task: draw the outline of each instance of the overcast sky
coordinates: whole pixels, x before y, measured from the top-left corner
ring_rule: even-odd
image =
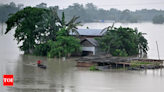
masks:
[[[14,2],[17,4],[24,4],[26,6],[34,6],[41,3],[42,2],[47,3],[48,6],[53,6],[57,5],[61,8],[65,8],[69,6],[67,5],[72,5],[74,3],[86,4],[87,3],[92,3],[96,5],[100,8],[108,9],[113,8],[115,8],[121,10],[128,9],[133,11],[137,9],[137,10],[142,9],[146,9],[144,8],[151,9],[159,9],[157,10],[161,9],[164,10],[164,0],[0,0],[0,3],[7,4],[8,2],[8,4],[13,1]]]

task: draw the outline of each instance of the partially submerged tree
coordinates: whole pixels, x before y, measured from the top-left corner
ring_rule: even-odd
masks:
[[[117,36],[115,30],[113,30],[113,27],[114,27],[114,22],[112,26],[109,26],[105,28],[101,31],[101,35],[102,33],[105,34],[102,38],[96,38],[96,40],[98,40],[99,41],[99,44],[101,46],[102,50],[106,51],[106,54],[109,54],[110,53],[111,44],[113,44],[114,41],[115,41]],[[105,31],[105,32],[104,31]],[[104,33],[103,32],[104,32]]]
[[[39,42],[43,42],[43,43],[49,40],[56,41],[56,38],[57,34],[56,34],[60,29],[65,27],[66,32],[65,33],[66,36],[68,36],[70,32],[71,31],[78,35],[79,35],[78,31],[76,30],[78,29],[77,26],[81,26],[81,22],[76,22],[76,21],[79,17],[74,16],[68,23],[66,22],[64,12],[62,14],[62,18],[60,19],[59,15],[58,17],[57,9],[55,8],[50,8],[50,11],[48,12],[44,12],[44,14],[42,14],[42,15],[43,20],[42,21],[37,23],[37,27],[38,26],[36,30],[34,31],[39,32],[41,33],[39,34],[43,34],[38,37],[40,39],[37,39],[41,41]]]
[[[148,50],[147,41],[144,37],[140,31],[139,33],[137,29],[132,30],[134,29],[130,28],[121,28],[123,27],[116,28],[112,27],[115,25],[113,23],[113,25],[106,28],[102,30],[102,32],[106,29],[107,31],[105,32],[103,37],[101,38],[95,38],[98,40],[99,44],[102,49],[102,50],[106,51],[107,54],[109,54],[109,53],[114,55],[115,56],[120,56],[135,55],[139,54],[139,51],[145,53],[147,53]]]
[[[140,54],[145,53],[147,53],[148,49],[149,49],[147,45],[148,43],[146,39],[144,37],[142,32],[138,32],[138,29],[136,28],[134,29],[135,33],[134,31],[135,36],[134,40],[135,38],[135,43],[139,45],[138,46],[137,50],[138,50]]]
[[[65,36],[65,32],[67,31],[66,28],[61,28],[61,30],[56,34],[58,35],[55,42],[51,40],[48,41],[48,43],[51,49],[49,53],[48,51],[48,57],[55,57],[53,56],[60,57],[66,57],[67,55],[77,51],[80,51],[81,50],[80,45],[80,40],[79,40],[72,36]]]
[[[70,32],[74,33],[79,36],[79,34],[77,30],[78,29],[77,26],[82,26],[81,22],[76,22],[77,19],[81,17],[77,16],[79,17],[73,16],[73,18],[68,22],[65,21],[65,15],[63,11],[62,15],[62,19],[61,20],[58,16],[58,22],[60,23],[60,27],[63,28],[65,27],[66,32],[67,34],[66,33],[67,36],[70,35]]]
[[[34,32],[36,23],[42,20],[42,17],[39,15],[42,15],[45,10],[40,8],[37,8],[27,7],[22,10],[21,10],[14,14],[11,14],[11,16],[6,22],[7,26],[5,34],[7,34],[12,29],[16,27],[16,28],[15,32],[14,37],[18,42],[18,44],[21,42],[23,42],[22,46],[18,47],[21,48],[19,49],[26,52],[24,53],[30,53],[31,51],[31,54],[34,48],[35,43],[36,45],[35,39],[37,38],[38,32]]]
[[[43,20],[37,23],[37,29],[34,31],[39,33],[37,41],[41,43],[38,43],[43,45],[37,45],[36,47],[35,54],[38,55],[45,55],[45,50],[49,50],[49,46],[50,47],[50,51],[46,54],[50,57],[59,56],[59,53],[61,53],[61,56],[65,56],[66,54],[74,52],[76,47],[75,45],[80,45],[80,43],[77,43],[76,39],[74,37],[70,36],[70,32],[77,34],[75,35],[79,35],[79,34],[77,30],[78,29],[77,26],[81,26],[81,23],[75,21],[80,17],[73,16],[73,18],[68,22],[66,22],[65,17],[64,11],[62,14],[62,18],[59,17],[57,12],[57,8],[55,8],[51,7],[49,12],[45,12],[42,15]],[[37,53],[37,52],[41,51],[41,54]],[[61,33],[62,31],[62,35],[58,35]],[[45,49],[40,49],[43,48]],[[71,46],[71,42],[72,44]],[[68,44],[65,44],[66,43]],[[46,47],[48,48],[45,48]]]
[[[48,12],[43,11],[45,12],[40,16],[42,17],[42,21],[39,21],[37,24],[37,26],[35,32],[37,32],[41,35],[39,35],[37,40],[41,43],[44,43],[48,41],[49,40],[55,41],[56,39],[56,35],[58,34],[56,34],[59,30],[59,26],[57,18],[58,17],[57,12],[57,10],[53,8],[52,9],[51,7],[49,12]]]
[[[43,56],[47,55],[48,51],[52,51],[53,48],[49,49],[50,47],[47,42],[50,40],[51,40],[57,44],[64,40],[64,41],[69,42],[67,45],[73,46],[67,50],[66,49],[66,53],[72,53],[74,50],[74,46],[76,49],[76,46],[72,45],[70,45],[72,42],[72,41],[76,43],[76,41],[74,38],[74,37],[69,36],[70,32],[71,31],[77,34],[78,34],[77,30],[77,26],[81,25],[81,23],[76,21],[79,17],[74,16],[68,23],[65,20],[65,16],[63,11],[62,18],[63,19],[60,19],[57,13],[57,9],[53,8],[50,8],[50,10],[39,8],[37,8],[27,7],[22,10],[17,12],[17,13],[11,15],[11,16],[6,22],[7,26],[5,34],[7,34],[12,28],[16,27],[15,33],[14,36],[18,43],[23,42],[23,45],[19,47],[21,50],[25,52],[25,54],[28,53],[32,54],[34,52],[35,55],[39,55]],[[61,39],[62,40],[58,40],[60,39],[57,34],[63,27],[64,29],[63,33]],[[65,36],[67,36],[66,38],[62,38]],[[61,52],[65,53],[65,50]],[[65,46],[66,45],[63,45],[63,49]],[[59,46],[57,45],[56,45],[57,47]],[[78,45],[80,45],[79,43]]]
[[[154,16],[152,20],[154,22],[152,23],[159,24],[163,24],[164,23],[164,19],[163,15],[158,15]]]

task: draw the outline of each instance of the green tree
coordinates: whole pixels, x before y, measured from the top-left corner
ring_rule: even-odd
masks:
[[[65,15],[63,11],[62,15],[62,19],[61,20],[58,16],[58,19],[57,19],[60,24],[60,28],[64,28],[65,27],[66,32],[66,36],[69,36],[70,34],[70,30],[73,34],[74,33],[79,36],[80,36],[77,30],[78,29],[77,26],[82,26],[81,22],[76,22],[77,19],[81,17],[77,16],[79,17],[73,16],[73,18],[68,22],[65,21]]]
[[[60,16],[59,18],[57,11],[57,8],[50,8],[50,11],[48,12],[44,12],[44,14],[42,16],[43,20],[42,21],[37,23],[37,27],[38,26],[36,30],[35,31],[40,33],[38,34],[40,34],[38,38],[39,38],[38,41],[41,42],[45,43],[46,42],[49,40],[56,41],[57,33],[60,29],[65,27],[66,29],[64,30],[68,30],[65,33],[66,36],[68,36],[70,32],[71,31],[76,34],[79,35],[78,31],[76,30],[78,29],[77,26],[81,26],[81,22],[76,22],[76,20],[80,17],[73,16],[73,18],[68,22],[66,22],[65,17],[64,11],[62,14],[62,18],[60,20]]]
[[[135,42],[135,44],[138,44],[138,48],[137,49],[140,53],[140,54],[144,53],[148,53],[147,52],[149,48],[147,45],[148,43],[146,39],[144,37],[142,32],[138,32],[138,29],[136,28],[134,29],[135,33],[134,31],[135,37],[134,36]]]
[[[135,55],[139,54],[139,49],[140,51],[140,52],[147,53],[148,50],[147,41],[144,37],[140,31],[139,33],[137,29],[132,30],[134,29],[130,28],[124,28],[120,27],[118,28],[114,28],[110,26],[104,29],[108,29],[107,30],[103,36],[102,38],[96,38],[96,40],[98,40],[100,47],[109,54],[109,53],[115,56],[120,56]],[[103,29],[102,32],[104,31]]]
[[[36,44],[35,39],[37,38],[38,32],[34,32],[36,23],[42,20],[42,17],[39,15],[43,14],[44,9],[35,8],[29,7],[27,7],[22,10],[21,10],[16,13],[11,15],[10,17],[6,22],[7,26],[5,34],[6,34],[10,31],[11,31],[12,28],[16,27],[16,28],[15,32],[14,37],[18,42],[18,44],[21,42],[23,42],[23,45],[19,47],[20,49],[21,50],[26,52],[24,53],[32,53],[34,49],[34,45]]]
[[[87,20],[91,21],[98,20],[99,15],[98,14],[98,7],[92,3],[87,3],[85,6],[87,17],[88,17]]]
[[[164,19],[163,15],[158,15],[154,17],[153,17],[152,21],[154,22],[152,23],[159,24],[163,24],[164,23]]]
[[[111,44],[115,41],[117,36],[115,31],[113,30],[114,24],[114,22],[112,26],[109,26],[105,28],[101,31],[101,33],[106,30],[105,34],[104,32],[105,35],[101,38],[96,38],[97,41],[98,39],[99,44],[102,49],[102,50],[106,51],[106,54],[109,54],[110,52]]]
[[[120,20],[129,21],[130,14],[128,13],[131,12],[127,9],[123,11],[122,12],[122,13],[120,17]]]
[[[83,21],[87,21],[86,17],[87,19],[86,14],[86,12],[83,5],[82,4],[74,3],[73,5],[69,5],[68,8],[67,8],[64,10],[63,10],[65,13],[67,17],[66,20],[68,20],[66,21],[71,20],[72,16],[77,15],[75,16],[80,16],[80,18],[78,18],[78,21],[85,22]]]
[[[47,54],[50,50],[50,45],[49,47],[48,43],[43,43],[45,44],[41,44],[35,45],[34,55],[39,56],[47,56]]]
[[[48,52],[48,57],[55,57],[53,56],[60,57],[66,57],[67,55],[77,51],[81,51],[80,40],[77,39],[72,36],[65,36],[66,30],[67,32],[66,28],[61,28],[61,30],[56,34],[58,35],[56,39],[57,39],[55,42],[51,40],[48,41],[48,43],[51,48],[50,52]]]
[[[53,8],[49,8],[51,9],[47,12],[45,10],[44,13],[40,16],[42,17],[42,21],[38,21],[37,23],[37,27],[35,31],[36,32],[40,34],[38,37],[38,42],[43,43],[45,43],[49,40],[55,41],[56,39],[57,34],[56,34],[58,31],[60,27],[59,26],[57,23],[58,23],[57,17],[58,17],[57,13],[57,9]]]

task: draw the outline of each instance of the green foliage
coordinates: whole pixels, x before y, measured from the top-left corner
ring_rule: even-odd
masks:
[[[120,50],[121,49],[117,49],[113,52],[113,56],[124,56],[124,57],[128,56],[128,55],[125,50],[126,49]]]
[[[63,19],[60,19],[57,13],[57,9],[55,8],[50,8],[50,10],[39,8],[37,8],[27,7],[22,10],[21,10],[16,13],[11,15],[11,16],[6,22],[7,26],[5,34],[7,34],[10,30],[16,26],[14,37],[18,42],[18,44],[23,41],[23,45],[18,48],[26,53],[32,53],[35,55],[39,55],[43,56],[47,55],[47,52],[49,52],[49,55],[53,56],[56,55],[55,53],[60,53],[57,51],[62,51],[61,54],[63,56],[69,53],[71,53],[77,50],[77,48],[80,44],[79,45],[80,42],[76,40],[75,39],[75,38],[69,36],[70,31],[71,31],[78,34],[77,30],[77,26],[81,25],[80,22],[76,22],[76,21],[79,17],[74,16],[68,23],[65,20],[65,16],[63,11],[62,18]],[[54,45],[53,46],[54,42],[49,42],[48,46],[47,43],[49,40],[56,41],[55,46]],[[61,28],[64,28],[64,31],[58,32]],[[50,51],[49,47],[54,47]],[[58,48],[59,49],[55,49],[55,52],[54,54],[54,48]],[[43,6],[47,5],[43,3],[42,6]],[[63,45],[64,46],[60,48],[61,45]],[[60,36],[61,32],[63,32],[62,35],[61,34]],[[66,42],[71,42],[69,43],[64,43]],[[67,47],[70,46],[70,48]],[[59,36],[58,38],[56,37]],[[63,37],[66,36],[68,37]],[[37,44],[36,42],[37,40]],[[78,42],[78,46],[77,44]]]
[[[132,61],[130,63],[135,64],[144,65],[151,64],[155,64],[157,63],[145,62],[140,62],[136,61]]]
[[[62,17],[61,19],[58,15],[57,9],[58,11],[57,7],[55,8],[51,7],[49,12],[44,12],[44,14],[42,14],[42,18],[43,20],[37,23],[37,27],[38,26],[36,30],[34,31],[41,33],[39,34],[43,34],[44,35],[40,35],[38,41],[42,42],[46,42],[50,40],[55,41],[56,41],[57,33],[60,29],[60,28],[64,28],[65,26],[65,36],[69,36],[70,31],[72,31],[72,33],[74,33],[78,35],[79,35],[78,31],[76,30],[78,29],[77,26],[81,26],[81,23],[80,22],[76,22],[76,20],[80,17],[73,16],[73,18],[68,22],[66,22],[65,17],[65,15],[63,11],[62,13]]]
[[[67,55],[77,51],[81,51],[80,40],[77,39],[71,36],[65,36],[66,31],[65,28],[63,28],[56,34],[58,35],[56,39],[57,39],[54,43],[52,40],[48,41],[48,43],[51,48],[50,52],[48,52],[48,57],[55,57],[53,56],[60,57],[66,57]]]
[[[81,17],[79,15],[78,17],[74,15],[70,21],[68,22],[66,22],[65,17],[65,15],[63,11],[62,13],[62,19],[61,19],[58,17],[57,19],[60,24],[60,28],[64,28],[65,27],[66,32],[65,30],[66,35],[64,36],[69,36],[70,34],[70,30],[73,34],[74,33],[79,36],[79,34],[77,30],[78,29],[77,26],[82,26],[81,22],[77,22],[75,21]]]
[[[40,44],[36,45],[34,52],[34,55],[39,56],[47,56],[47,54],[50,50],[50,48],[48,44],[46,43],[42,44]]]
[[[164,23],[164,19],[163,15],[155,15],[157,16],[153,17],[152,21],[154,22],[152,23],[159,24],[163,24]]]
[[[57,52],[56,47],[56,45],[54,41],[50,40],[49,39],[48,44],[50,48],[50,50],[47,54],[47,56],[50,58],[52,58],[58,54],[60,52]],[[58,50],[59,50],[63,47],[60,48],[59,46]]]
[[[36,44],[35,39],[37,38],[38,32],[33,31],[35,30],[35,26],[37,22],[41,21],[42,19],[40,15],[43,14],[44,9],[35,8],[29,7],[27,7],[22,10],[21,10],[16,13],[11,15],[11,16],[6,22],[7,26],[5,34],[7,34],[12,28],[16,27],[16,28],[15,32],[14,37],[18,42],[18,45],[22,40],[23,44],[23,45],[19,47],[22,50],[26,52],[24,53],[28,53],[31,52],[29,51],[34,49],[34,45]]]
[[[157,63],[153,63],[149,62],[142,62],[134,61],[129,62],[133,65],[130,66],[135,67],[139,67],[141,65],[157,65],[157,66],[161,64]]]
[[[97,66],[95,65],[94,65],[90,67],[89,70],[94,71],[101,71],[95,68]]]
[[[155,63],[153,64],[159,66],[161,64],[159,63]]]
[[[43,34],[45,35],[40,35],[38,41],[43,42],[48,42],[49,47],[51,48],[49,52],[47,53],[48,57],[55,57],[53,56],[59,57],[66,56],[66,55],[76,51],[79,51],[80,45],[80,41],[71,36],[69,36],[70,31],[74,32],[75,34],[79,34],[76,29],[77,29],[77,26],[81,25],[80,22],[76,22],[76,21],[79,17],[74,16],[68,23],[65,20],[65,15],[63,11],[62,16],[62,18],[60,19],[57,12],[57,8],[50,8],[50,11],[48,12],[44,12],[44,14],[42,16],[43,20],[42,21],[37,23],[38,24],[38,28],[34,31],[39,32],[41,33],[39,34]],[[49,33],[48,35],[46,34]]]
[[[38,41],[41,42],[48,42],[46,41],[51,40],[55,41],[56,40],[57,32],[58,32],[60,28],[59,25],[56,25],[59,23],[57,19],[58,17],[57,13],[57,9],[55,8],[50,8],[50,9],[47,13],[45,10],[41,16],[42,20],[42,21],[37,22],[37,27],[35,31],[36,32],[38,32],[40,34],[39,37]],[[44,35],[41,35],[42,34]]]
[[[106,51],[107,54],[109,54],[109,53],[115,56],[126,56],[135,55],[139,54],[139,49],[141,53],[144,52],[142,53],[147,53],[148,50],[147,41],[144,37],[140,31],[139,33],[136,27],[134,30],[130,28],[121,28],[123,27],[116,28],[112,27],[115,25],[113,23],[113,25],[106,28],[101,31],[107,30],[103,36],[102,38],[96,38],[96,39],[99,43],[100,46],[102,50]]]
[[[102,9],[97,7],[97,6],[92,3],[88,3],[84,5],[83,4],[75,3],[72,5],[70,5],[66,8],[58,10],[59,15],[62,16],[62,12],[65,12],[66,17],[65,20],[67,20],[67,21],[72,19],[72,16],[77,15],[75,16],[80,16],[82,17],[78,18],[78,21],[85,22],[91,22],[99,20],[108,20],[123,21],[128,22],[135,23],[139,21],[152,21],[153,17],[157,15],[163,15],[164,17],[164,10],[149,9],[145,9],[133,11],[127,10],[127,9],[122,11],[114,8],[112,8],[109,10]],[[2,17],[0,17],[0,20],[6,21],[8,17],[8,14],[17,12],[17,11],[22,9],[22,5],[19,4],[17,5],[12,2],[9,5],[7,4],[0,5],[0,16],[4,16]],[[49,8],[46,3],[41,3],[37,5],[34,7],[47,9]],[[54,7],[58,8],[58,6],[52,6],[50,7]]]
[[[139,67],[141,65],[136,64],[132,64],[131,67]]]

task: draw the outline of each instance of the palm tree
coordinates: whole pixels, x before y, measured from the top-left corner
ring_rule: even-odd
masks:
[[[105,45],[106,45],[106,50],[107,52],[106,52],[108,54],[110,53],[111,44],[119,37],[117,36],[116,31],[117,29],[115,28],[114,30],[113,27],[114,27],[114,23],[112,24],[112,26],[109,26],[103,29],[100,33],[103,33],[105,35],[102,37],[102,41],[105,42]],[[104,31],[105,31],[105,32]],[[103,32],[104,32],[104,33]]]
[[[60,19],[57,13],[57,8],[55,8],[51,7],[50,10],[51,11],[46,12],[46,10],[42,16],[43,20],[44,21],[38,22],[37,26],[38,26],[36,30],[34,30],[40,32],[40,36],[39,34],[38,39],[41,42],[46,42],[51,39],[51,40],[55,41],[56,40],[57,32],[62,28],[66,28],[66,34],[64,35],[69,36],[70,31],[72,31],[72,33],[76,33],[74,34],[79,35],[78,31],[76,30],[78,29],[77,26],[82,26],[81,23],[82,22],[76,22],[76,20],[80,17],[73,16],[73,18],[67,23],[65,20],[65,15],[63,11],[62,15],[62,19]]]
[[[42,42],[46,42],[51,39],[51,40],[55,41],[56,39],[57,34],[56,33],[58,32],[59,28],[58,24],[56,23],[58,23],[57,19],[58,15],[56,14],[57,10],[58,9],[52,8],[50,8],[50,11],[44,11],[44,13],[45,14],[41,15],[43,19],[42,21],[37,23],[37,27],[38,26],[35,31],[37,31],[41,34],[38,36],[38,40]]]
[[[138,32],[138,29],[136,27],[134,30],[135,36],[136,44],[138,44],[138,49],[140,53],[138,54],[146,53],[147,54],[148,49],[149,49],[147,45],[148,43],[146,39],[144,37],[142,32]]]
[[[63,11],[62,13],[62,18],[61,20],[58,16],[57,19],[60,24],[60,28],[64,28],[65,27],[66,28],[66,32],[67,34],[65,35],[69,35],[69,34],[71,30],[73,34],[74,33],[79,36],[80,35],[77,30],[78,29],[77,26],[82,26],[81,22],[76,22],[77,19],[81,17],[77,16],[79,17],[73,16],[73,18],[68,22],[65,21],[65,15]]]
[[[100,34],[103,33],[104,34],[108,31],[112,30],[114,26],[114,22],[112,25],[113,26],[109,26],[103,29],[100,33]],[[104,33],[102,32],[107,31]]]

